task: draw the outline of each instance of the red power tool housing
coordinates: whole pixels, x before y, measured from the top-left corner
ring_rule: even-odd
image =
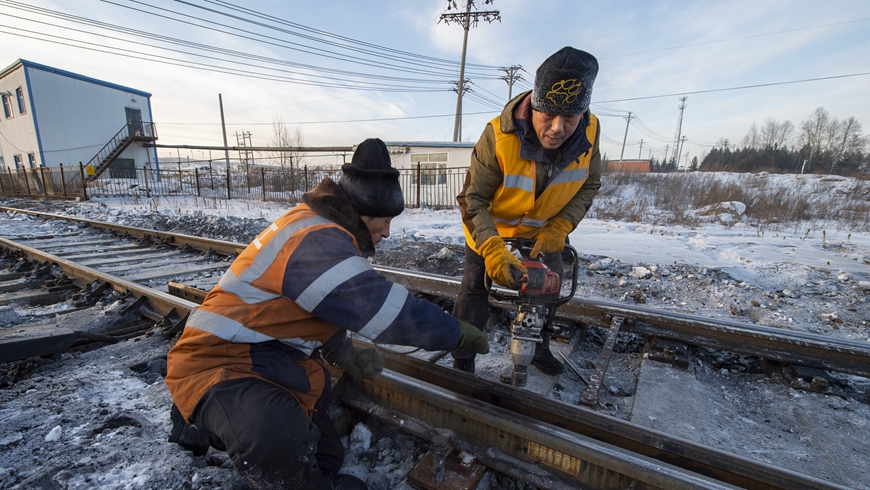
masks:
[[[520,280],[521,286],[518,292],[528,295],[556,294],[560,292],[561,288],[561,280],[559,274],[552,271],[543,263],[534,261],[526,261],[521,263],[527,270]]]

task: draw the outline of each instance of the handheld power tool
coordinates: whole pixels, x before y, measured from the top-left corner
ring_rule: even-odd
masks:
[[[502,377],[502,381],[521,387],[526,385],[528,377],[528,367],[533,360],[536,344],[543,342],[541,333],[551,312],[571,299],[575,295],[577,284],[578,256],[576,250],[571,245],[566,245],[563,254],[563,261],[569,255],[572,263],[571,288],[566,295],[560,296],[564,271],[552,271],[540,260],[526,259],[522,263],[527,270],[524,274],[515,270],[514,277],[520,288],[515,291],[494,288],[491,293],[496,300],[511,302],[517,305],[516,316],[511,324],[511,340],[510,349],[514,368],[511,374]],[[504,241],[527,258],[534,244],[534,240],[508,238]]]

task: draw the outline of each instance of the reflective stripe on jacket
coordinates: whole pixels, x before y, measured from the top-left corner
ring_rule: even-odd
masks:
[[[536,165],[534,161],[520,158],[520,141],[515,132],[502,132],[499,116],[490,121],[495,137],[495,151],[498,162],[503,174],[503,181],[496,190],[491,201],[490,214],[500,237],[520,237],[531,238],[576,195],[588,178],[592,151],[586,151],[574,160],[551,181],[537,199],[535,198],[536,180]],[[597,117],[590,112],[588,125],[586,127],[586,136],[589,141],[595,141],[598,124]],[[463,225],[467,243],[476,251],[475,242],[464,222]]]
[[[414,297],[402,286],[389,282],[362,257],[355,236],[345,228],[317,213],[308,204],[301,204],[279,218],[256,238],[236,259],[202,304],[192,311],[181,338],[169,353],[166,383],[179,410],[188,419],[204,393],[217,382],[244,377],[256,377],[276,384],[290,391],[311,417],[324,415],[331,380],[321,354],[333,362],[341,359],[351,349],[346,329],[378,342],[416,346],[429,350],[451,349],[457,344],[459,334],[457,321],[434,304]],[[336,184],[332,183],[326,190],[341,193]]]

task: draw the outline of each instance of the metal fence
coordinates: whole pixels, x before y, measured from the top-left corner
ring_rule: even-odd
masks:
[[[0,195],[12,197],[35,197],[68,199],[79,198],[86,200],[93,197],[150,198],[177,196],[196,196],[216,200],[239,199],[299,203],[303,193],[312,189],[327,176],[338,182],[341,172],[339,167],[317,167],[304,165],[300,168],[250,167],[239,166],[232,168],[210,163],[190,168],[168,168],[165,164],[159,171],[145,167],[115,172],[108,171],[89,183],[84,165],[72,166],[42,167],[31,169],[8,169],[0,174]],[[464,182],[466,168],[423,169],[418,163],[413,169],[399,169],[399,180],[407,207],[424,207],[445,208],[457,206],[456,197]]]

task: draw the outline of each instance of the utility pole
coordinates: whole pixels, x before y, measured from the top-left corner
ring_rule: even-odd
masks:
[[[686,136],[682,136],[678,143],[677,149],[675,153],[675,157],[677,161],[677,169],[679,166],[680,153],[683,148],[683,145],[687,139],[687,137]]]
[[[669,146],[671,145],[666,145],[665,151],[664,153],[663,164],[666,163],[667,163],[667,157],[669,150]]]
[[[679,164],[680,154],[679,152],[681,133],[681,128],[683,117],[683,112],[686,106],[685,103],[687,99],[687,96],[683,96],[678,100],[680,100],[678,124],[674,144],[675,149],[674,158],[678,168]]]
[[[643,139],[640,139],[639,152],[638,157],[639,161],[641,159],[642,149],[644,141]]]
[[[626,142],[627,137],[627,133],[629,128],[630,121],[632,117],[632,113],[633,112],[629,111],[627,116],[625,117],[627,122],[622,146],[622,150],[620,156],[619,162],[620,166],[620,171],[621,169],[621,164],[623,160],[623,158]]]
[[[222,96],[219,92],[219,101],[221,120],[223,139],[225,150],[225,157],[227,170],[229,171],[231,167],[230,166],[229,154],[228,150],[227,137],[222,100]]]
[[[517,82],[524,79],[523,78],[519,71],[524,69],[521,65],[514,65],[506,68],[504,67],[500,68],[500,70],[505,72],[507,76],[500,77],[498,78],[507,82],[509,88],[508,101],[512,99],[512,86]]]
[[[448,25],[452,22],[461,24],[464,31],[459,80],[464,83],[465,77],[465,70],[467,43],[469,29],[473,23],[475,27],[481,18],[490,23],[494,20],[500,20],[500,12],[496,10],[494,11],[472,11],[473,6],[476,9],[475,0],[466,0],[466,8],[465,12],[450,13],[442,13],[438,22],[445,21]],[[453,141],[457,142],[461,141],[461,127],[462,111],[463,83],[457,83],[457,99]],[[448,0],[447,10],[459,10],[455,0]],[[484,4],[490,4],[494,0],[484,0]]]

